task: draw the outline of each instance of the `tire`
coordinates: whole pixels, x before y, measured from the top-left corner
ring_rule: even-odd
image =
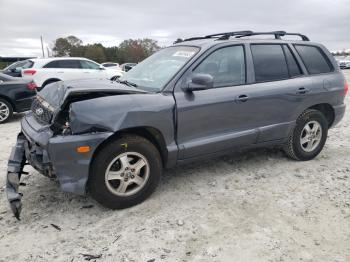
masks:
[[[13,108],[11,104],[7,101],[3,99],[0,98],[0,124],[6,123],[11,117],[12,119],[13,113]]]
[[[156,147],[149,141],[142,137],[134,135],[126,135],[109,143],[98,152],[92,163],[88,183],[88,191],[95,200],[107,208],[116,209],[120,209],[133,206],[142,202],[152,194],[158,185],[162,172],[162,163],[160,154]],[[123,187],[124,183],[129,184],[123,194]],[[136,168],[137,165],[141,166],[144,162],[146,164],[140,168]],[[133,181],[138,180],[138,184]],[[139,170],[139,175],[136,174]],[[115,178],[111,180],[108,179]]]
[[[288,141],[284,147],[284,150],[288,157],[296,160],[307,161],[312,159],[316,157],[322,150],[325,144],[327,138],[328,130],[328,123],[324,115],[318,110],[308,109],[301,114],[298,118],[296,122],[296,126],[288,139]],[[317,129],[321,131],[313,131]]]

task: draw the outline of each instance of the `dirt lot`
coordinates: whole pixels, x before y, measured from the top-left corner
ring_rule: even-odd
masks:
[[[228,156],[202,163],[193,164],[166,171],[157,192],[143,204],[129,209],[114,212],[101,207],[90,198],[63,193],[59,190],[58,183],[41,176],[31,169],[30,174],[22,180],[27,184],[20,189],[24,194],[22,220],[16,221],[9,210],[4,190],[7,159],[20,127],[20,116],[11,122],[0,126],[1,141],[0,150],[0,261],[83,261],[88,259],[99,261],[299,261],[350,261],[350,95],[347,99],[348,109],[344,120],[335,128],[330,130],[327,144],[323,151],[315,160],[307,162],[297,162],[287,159],[281,151],[264,149],[233,156]],[[350,83],[350,69],[346,73]],[[98,256],[93,259],[85,254]]]

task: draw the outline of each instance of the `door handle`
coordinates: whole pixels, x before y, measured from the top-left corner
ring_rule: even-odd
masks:
[[[62,71],[57,71],[57,73],[65,73]]]
[[[248,96],[246,95],[240,95],[235,99],[239,102],[246,102],[248,100]]]
[[[296,93],[299,94],[305,94],[309,92],[309,89],[308,89],[304,87],[299,87],[301,88],[298,88]]]

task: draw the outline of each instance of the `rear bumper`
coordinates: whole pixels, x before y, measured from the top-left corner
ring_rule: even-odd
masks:
[[[340,104],[342,105],[334,106],[333,105],[334,113],[334,117],[335,115],[334,120],[332,126],[333,127],[337,125],[342,119],[344,116],[346,107],[345,104]]]

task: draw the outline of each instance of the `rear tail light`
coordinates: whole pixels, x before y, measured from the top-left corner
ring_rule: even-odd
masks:
[[[38,87],[37,86],[34,82],[31,82],[27,84],[27,88],[30,90],[34,90]]]
[[[36,72],[36,70],[32,69],[27,69],[23,71],[23,74],[32,75],[34,75]]]
[[[343,93],[345,97],[348,91],[348,85],[346,79],[344,82],[344,86]]]

